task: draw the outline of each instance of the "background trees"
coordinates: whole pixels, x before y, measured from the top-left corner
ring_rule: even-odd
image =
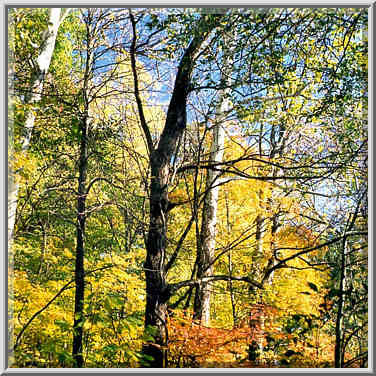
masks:
[[[27,153],[18,162],[19,196],[15,226],[14,257],[15,293],[14,297],[15,357],[18,366],[128,367],[133,366],[301,366],[362,366],[366,365],[367,301],[367,204],[366,53],[367,14],[364,9],[288,9],[256,10],[108,9],[73,9],[62,23],[40,100]],[[27,102],[15,106],[15,144],[21,148]],[[20,35],[47,12],[24,9],[16,11],[28,21],[18,28],[16,35]],[[15,87],[26,91],[29,79],[17,62]],[[16,62],[23,60],[23,50],[15,48]],[[31,39],[21,45],[26,52],[35,42]]]

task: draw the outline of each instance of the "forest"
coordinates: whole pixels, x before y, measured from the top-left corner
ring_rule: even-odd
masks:
[[[21,368],[368,368],[368,8],[34,8],[8,7],[8,271],[9,365]]]

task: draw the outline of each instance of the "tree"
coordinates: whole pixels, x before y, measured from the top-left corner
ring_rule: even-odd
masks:
[[[47,21],[47,26],[43,23],[45,19],[39,8],[31,12],[27,9],[19,9],[15,15],[12,11],[10,19],[10,26],[15,29],[13,43],[14,41],[14,66],[11,74],[10,79],[17,82],[21,82],[21,86],[12,84],[9,88],[13,88],[18,95],[22,98],[22,103],[26,110],[23,121],[24,122],[20,139],[16,141],[21,145],[20,157],[25,158],[30,145],[35,119],[35,106],[41,100],[45,78],[49,68],[54,49],[59,27],[70,10],[66,10],[61,18],[61,8],[51,8],[49,11],[49,17]],[[17,199],[19,187],[17,180],[12,175],[13,171],[12,168],[8,177],[12,180],[8,182],[9,189],[8,200],[8,243],[10,244],[13,235],[17,206]],[[33,17],[40,16],[40,23],[37,28],[44,27],[40,37],[38,37],[33,29],[34,23],[29,20]],[[28,74],[26,86],[25,87],[22,75],[25,74],[23,64],[25,60],[28,62],[30,70]]]
[[[36,9],[32,11],[25,9],[10,10],[8,17],[9,23],[10,49],[8,71],[8,89],[12,96],[10,96],[9,129],[8,127],[9,141],[8,154],[11,163],[8,167],[8,246],[11,250],[13,241],[20,184],[18,176],[19,172],[18,168],[22,168],[22,163],[26,160],[34,126],[36,108],[42,97],[44,83],[50,64],[54,49],[59,27],[70,10],[68,8],[61,18],[61,8],[51,8],[47,14],[43,9]],[[12,135],[13,125],[16,129],[16,136]],[[34,26],[33,18],[37,18],[38,22]],[[14,115],[16,121],[12,120]],[[25,60],[27,64],[25,70]]]
[[[220,180],[220,172],[209,170],[206,173],[205,194],[202,212],[202,216],[201,231],[199,236],[196,265],[197,263],[197,279],[213,275],[213,262],[215,255],[218,198],[221,181]],[[221,163],[223,158],[225,143],[225,116],[229,106],[228,102],[229,88],[219,91],[218,108],[212,129],[212,141],[210,153],[208,159],[209,163]],[[199,284],[196,289],[194,305],[194,317],[207,327],[210,321],[210,284]],[[223,70],[221,80],[225,86],[229,86],[228,82],[230,75],[231,59],[228,55],[232,52],[225,50],[222,62],[224,67]],[[225,44],[229,37],[225,35]]]
[[[330,42],[335,43],[339,38],[342,43],[355,30],[354,26],[359,18],[356,14],[352,21],[347,22],[348,31],[335,20],[334,14],[322,12],[313,24],[311,14],[304,12],[295,12],[284,11],[277,14],[271,13],[261,16],[250,13],[262,26],[261,33],[270,45],[264,51],[251,48],[257,43],[244,38],[236,52],[245,56],[251,67],[252,80],[260,82],[259,86],[240,81],[233,85],[247,100],[241,101],[238,95],[233,96],[234,110],[249,122],[248,114],[262,113],[270,100],[281,106],[294,108],[294,113],[300,108],[300,117],[305,125],[300,126],[290,114],[285,120],[277,111],[273,122],[265,122],[264,118],[255,119],[254,126],[257,131],[256,143],[262,143],[265,136],[270,134],[270,142],[266,148],[269,158],[256,158],[250,153],[245,153],[239,160],[254,160],[260,163],[260,172],[265,170],[266,174],[252,175],[235,167],[237,160],[186,166],[177,171],[201,168],[239,176],[243,178],[270,181],[284,181],[286,190],[291,193],[295,188],[289,181],[297,182],[299,187],[311,186],[340,170],[342,163],[337,159],[333,160],[334,154],[320,155],[314,160],[301,139],[300,133],[312,125],[312,116],[322,114],[325,109],[332,109],[333,102],[325,100],[321,93],[313,109],[310,102],[305,100],[305,96],[315,95],[317,88],[307,83],[311,73],[318,72],[323,79],[322,90],[332,96],[339,84],[318,67],[313,57],[324,53],[321,62],[338,72],[343,68],[344,62],[341,58],[342,50],[338,50],[338,59],[334,64],[325,53],[326,46],[320,39],[313,43],[311,38],[321,25],[333,23],[338,30],[338,34],[331,34],[330,29],[323,31],[330,34]],[[166,232],[169,208],[168,191],[170,172],[169,166],[176,153],[177,142],[186,126],[184,119],[186,115],[186,99],[189,86],[189,75],[193,70],[192,52],[203,42],[202,38],[196,35],[184,53],[176,75],[175,84],[168,109],[165,126],[157,147],[153,152],[152,140],[148,133],[146,123],[144,128],[150,151],[151,180],[150,191],[150,225],[147,243],[148,256],[145,265],[146,271],[148,300],[146,318],[147,325],[158,326],[157,344],[162,347],[165,342],[163,338],[166,304],[171,291],[161,270],[164,260],[166,245]],[[277,269],[286,267],[288,261],[313,251],[315,246],[278,260],[277,248],[271,258],[277,260],[267,267],[261,278],[264,283]],[[313,47],[314,55],[306,50],[294,49],[293,54],[289,48],[290,44],[295,42],[285,31],[284,24],[291,21],[307,49]],[[254,61],[259,61],[270,51],[274,60],[271,63],[274,69],[266,74]],[[297,148],[290,155],[285,153],[277,163],[273,160],[277,154],[277,148],[286,146]],[[162,366],[162,356],[160,349],[147,346],[145,350],[148,354],[161,360],[154,365]],[[241,32],[250,33],[253,25],[239,16]],[[173,288],[202,283],[204,279],[178,284]],[[218,90],[214,79],[209,78],[205,87]],[[254,98],[253,89],[266,92],[265,96],[261,95],[259,99]],[[291,64],[284,61],[287,54],[294,55]],[[252,128],[248,127],[244,133],[253,138]],[[275,45],[275,41],[283,37],[287,43]],[[238,74],[244,71],[244,65],[239,67]],[[282,125],[278,129],[274,124],[282,121]],[[302,68],[295,72],[297,64],[301,64]],[[305,31],[304,26],[311,22],[310,26]],[[252,102],[254,109],[246,108]],[[320,138],[327,134],[325,128]],[[133,20],[134,30],[137,23]],[[280,27],[283,31],[279,34]]]
[[[214,15],[212,18],[204,17],[199,20],[196,33],[183,55],[177,71],[172,95],[166,117],[165,125],[157,147],[154,148],[149,130],[142,120],[142,111],[139,110],[142,124],[147,141],[150,157],[151,182],[150,187],[150,225],[146,242],[147,254],[145,265],[147,302],[146,301],[145,323],[146,327],[150,326],[156,328],[155,337],[155,343],[146,344],[144,350],[146,355],[153,357],[152,366],[161,368],[165,363],[166,330],[166,319],[167,301],[171,295],[165,280],[164,261],[166,246],[166,237],[168,213],[169,209],[168,190],[170,177],[169,165],[175,151],[177,141],[186,127],[186,104],[190,86],[190,79],[194,65],[194,60],[199,50],[212,28],[214,28],[220,17]],[[136,35],[134,34],[133,50],[130,55],[134,57]],[[130,14],[131,20],[133,17],[133,28],[135,34],[135,26],[134,16]]]
[[[276,366],[312,366],[329,364],[331,355],[341,367],[364,364],[365,343],[360,339],[367,330],[366,300],[365,219],[367,209],[365,179],[367,138],[362,99],[368,91],[364,62],[366,51],[361,35],[367,22],[364,10],[299,9],[247,10],[119,9],[90,9],[73,12],[57,37],[54,57],[46,74],[27,157],[18,159],[20,185],[15,232],[15,272],[19,279],[15,290],[16,360],[23,365],[106,366],[146,366],[199,365]],[[28,86],[30,69],[14,83],[20,92]],[[16,106],[16,124],[23,125],[22,106]],[[196,318],[206,326],[210,306],[210,328],[197,325]],[[36,305],[26,298],[28,294],[40,302]],[[191,327],[199,341],[188,334]],[[69,332],[72,340],[63,340]],[[17,127],[16,139],[22,136]]]
[[[79,145],[78,176],[77,205],[77,214],[76,225],[77,231],[75,269],[75,302],[73,332],[73,346],[72,353],[76,367],[83,367],[84,362],[83,355],[83,329],[85,318],[84,308],[85,302],[85,272],[84,263],[86,251],[85,252],[87,209],[87,198],[95,183],[102,181],[112,184],[112,180],[102,176],[95,177],[90,181],[88,180],[89,156],[95,152],[100,143],[96,139],[94,128],[103,124],[94,123],[95,116],[93,110],[97,104],[108,96],[107,92],[112,90],[109,85],[124,78],[124,72],[120,68],[125,59],[119,60],[109,64],[104,64],[104,71],[102,64],[107,57],[106,52],[110,55],[116,51],[117,45],[116,39],[112,35],[112,40],[106,40],[106,36],[113,32],[113,25],[123,17],[122,11],[112,12],[111,10],[89,9],[81,13],[84,32],[79,48],[83,57],[79,64],[78,78],[80,85],[76,100],[78,105],[75,110],[77,123],[71,125],[77,128],[77,133]],[[103,36],[107,43],[105,52],[102,48]],[[135,90],[138,90],[137,82],[135,82]],[[141,116],[141,124],[146,120]],[[105,124],[104,129],[111,128]],[[141,101],[139,94],[136,100]],[[100,82],[96,81],[100,76]],[[131,60],[131,65],[135,62]],[[111,122],[111,117],[107,121]]]
[[[122,107],[127,110],[117,112],[107,104],[107,109],[101,108],[113,94],[111,85],[124,85],[115,92],[128,90],[126,82],[130,72],[125,69],[127,58],[118,59],[105,70],[101,65],[104,59],[108,59],[100,48],[99,40],[103,40],[103,34],[98,36],[98,31],[107,32],[121,16],[121,12],[116,13],[116,19],[112,11],[91,10],[82,12],[80,18],[75,17],[71,25],[69,44],[62,47],[66,55],[60,56],[61,69],[54,68],[45,82],[45,96],[43,104],[48,119],[47,123],[37,125],[35,131],[38,137],[31,148],[38,166],[38,158],[48,162],[38,179],[33,183],[19,213],[30,215],[26,228],[24,223],[19,224],[20,233],[30,230],[28,226],[34,226],[34,220],[39,221],[34,216],[38,215],[47,239],[48,233],[47,227],[53,226],[58,231],[56,235],[64,238],[69,237],[69,247],[76,243],[75,259],[73,266],[75,277],[75,299],[72,354],[75,366],[82,367],[84,363],[83,348],[85,319],[86,321],[85,281],[90,272],[85,272],[84,263],[88,264],[88,259],[93,261],[99,256],[85,250],[85,243],[92,249],[95,242],[90,240],[91,225],[87,231],[87,218],[105,206],[99,201],[103,196],[93,196],[99,181],[114,187],[117,179],[123,189],[128,189],[125,176],[115,170],[116,175],[109,179],[104,178],[103,170],[110,171],[113,167],[110,156],[114,158],[118,168],[119,154],[114,152],[116,142],[122,144],[122,140],[128,136],[128,132],[121,132],[119,124],[128,114],[129,126],[132,120],[130,108],[126,108],[128,102],[123,98]],[[37,276],[45,272],[44,259],[48,246],[43,244]],[[39,200],[27,202],[41,188],[40,194],[51,206],[42,204]],[[62,231],[54,217],[56,213],[69,229]],[[113,54],[117,43],[112,39],[107,47],[107,54]],[[29,324],[18,333],[17,346]],[[70,184],[77,179],[78,189],[73,189]],[[101,74],[101,84],[93,81]],[[77,234],[69,233],[73,224]],[[112,192],[107,192],[107,197],[115,198]],[[30,203],[32,214],[26,213]],[[112,205],[119,205],[117,196]],[[109,161],[102,158],[106,151]],[[41,313],[51,305],[49,304],[39,312]],[[121,211],[125,208],[130,204],[124,204]],[[134,232],[128,239],[135,238]],[[56,202],[52,201],[54,197],[59,198]],[[132,227],[130,233],[137,231]],[[124,217],[128,213],[124,209]],[[33,320],[38,316],[32,315]],[[107,27],[101,27],[107,23]]]

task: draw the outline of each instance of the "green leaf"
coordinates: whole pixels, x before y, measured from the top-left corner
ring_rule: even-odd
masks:
[[[106,298],[104,301],[104,308],[105,308],[107,312],[111,313],[112,311],[111,303],[109,299],[110,298]]]
[[[59,326],[62,332],[68,331],[70,328],[70,327],[69,323],[63,320],[55,320],[55,324]]]

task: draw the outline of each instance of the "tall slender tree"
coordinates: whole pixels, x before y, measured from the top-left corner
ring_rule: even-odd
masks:
[[[61,8],[50,8],[47,23],[41,35],[40,41],[33,42],[29,39],[31,45],[35,52],[29,57],[31,65],[30,80],[27,84],[28,86],[25,91],[14,93],[21,97],[23,105],[29,107],[25,115],[21,139],[18,141],[21,145],[21,155],[26,156],[32,136],[35,120],[36,106],[41,99],[45,80],[50,64],[54,49],[56,39],[60,25],[70,10],[68,8],[61,17]],[[10,244],[13,235],[16,217],[17,202],[19,187],[18,181],[14,177],[14,172],[11,168],[8,172],[8,244]],[[18,48],[15,48],[13,59],[16,68],[10,68],[13,73],[13,77],[9,77],[10,81],[9,91],[14,86],[12,81],[25,73],[21,71],[23,65],[20,59],[26,58],[22,54],[18,54]],[[14,28],[18,27],[13,21],[17,21],[17,15],[12,12],[10,15],[11,19],[9,25]],[[20,30],[15,32],[22,32],[22,25]],[[30,14],[25,16],[30,18]]]
[[[215,256],[217,213],[220,184],[220,179],[221,171],[207,170],[206,175],[205,192],[206,192],[203,205],[200,238],[198,244],[196,266],[197,264],[197,277],[200,279],[208,276],[213,275],[213,261]],[[224,89],[218,91],[218,103],[214,121],[211,132],[212,134],[212,142],[210,152],[208,158],[209,163],[222,163],[224,154],[226,133],[225,128],[226,117],[230,107],[229,103],[231,80],[231,72],[233,51],[228,46],[229,35],[224,35],[224,49],[222,59],[221,81],[224,85]],[[210,320],[210,283],[204,283],[199,285],[196,289],[194,304],[194,318],[198,320],[205,326],[209,326]]]

